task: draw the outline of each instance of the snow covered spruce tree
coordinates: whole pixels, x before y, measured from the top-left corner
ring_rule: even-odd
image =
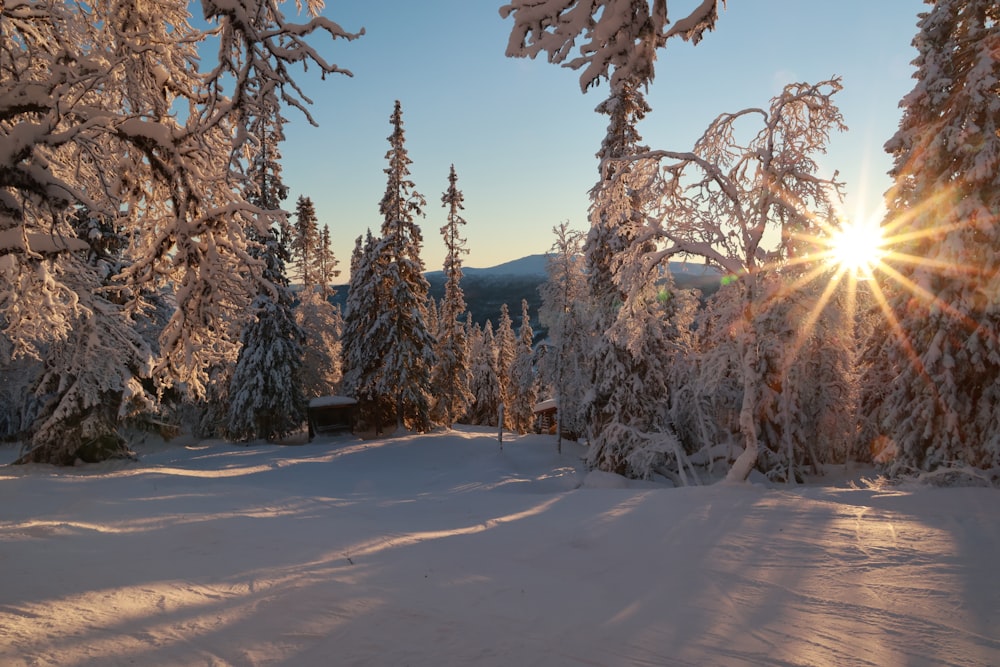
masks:
[[[496,426],[500,407],[502,403],[499,386],[496,344],[491,321],[487,321],[481,330],[475,327],[470,339],[470,391],[474,397],[465,420],[469,424]]]
[[[429,285],[423,274],[424,266],[420,254],[422,239],[421,231],[414,218],[422,214],[427,201],[414,189],[414,184],[409,178],[410,159],[406,150],[401,105],[397,99],[390,120],[394,132],[388,137],[390,149],[385,156],[390,165],[384,170],[388,177],[386,191],[380,203],[380,211],[384,218],[378,247],[377,280],[384,291],[374,329],[370,332],[371,340],[385,340],[384,356],[380,359],[379,394],[394,397],[398,429],[403,427],[422,432],[430,429],[430,373],[435,361],[434,348],[436,342],[425,324]]]
[[[890,273],[897,283],[890,286],[891,320],[889,354],[897,376],[878,414],[878,428],[889,444],[881,457],[889,474],[930,471],[943,466],[1000,467],[1000,279],[1000,17],[1000,6],[992,0],[937,0],[921,18],[914,44],[918,50],[915,88],[900,103],[905,111],[898,131],[885,147],[894,158],[894,187],[887,193],[888,229],[906,229],[905,239],[892,254],[899,273]]]
[[[302,380],[303,391],[307,398],[333,394],[340,391],[343,374],[342,363],[342,339],[344,324],[340,309],[332,304],[329,299],[335,294],[334,290],[319,285],[299,293],[300,302],[295,310],[295,319],[304,334]],[[336,270],[332,270],[331,277],[340,273]]]
[[[260,250],[252,250],[265,264],[263,276],[272,288],[258,294],[250,306],[251,319],[242,331],[240,351],[232,377],[229,394],[230,405],[228,423],[228,435],[237,440],[263,439],[276,440],[298,430],[305,420],[306,403],[301,382],[303,332],[295,321],[294,300],[285,272],[287,256],[288,229],[281,232],[273,231],[260,238]]]
[[[557,449],[561,451],[562,433],[583,434],[585,424],[584,413],[585,393],[589,385],[585,354],[591,343],[589,302],[582,250],[583,233],[569,230],[568,222],[564,222],[553,228],[556,238],[547,259],[547,280],[539,287],[542,303],[539,313],[539,321],[549,330],[539,368],[540,384],[551,392],[548,397],[555,398],[557,405]]]
[[[452,164],[449,175],[449,186],[442,198],[442,205],[448,208],[447,221],[440,231],[444,239],[446,250],[446,256],[444,261],[445,289],[438,314],[437,343],[437,362],[432,383],[437,397],[434,409],[434,420],[450,427],[465,413],[473,397],[469,389],[469,367],[468,344],[463,317],[467,310],[461,285],[462,273],[461,255],[468,252],[465,246],[465,240],[459,234],[459,226],[467,224],[459,212],[463,209],[464,195],[457,187],[457,175]]]
[[[344,315],[343,335],[341,341],[344,394],[356,398],[359,405],[361,428],[373,428],[376,434],[381,434],[385,419],[394,409],[393,397],[382,393],[382,360],[386,354],[387,340],[372,335],[383,312],[386,293],[380,276],[384,273],[377,265],[381,258],[378,251],[378,241],[368,229],[364,240],[358,236],[352,255],[350,277]]]
[[[681,469],[684,458],[667,418],[670,396],[667,371],[674,351],[668,336],[668,323],[663,306],[668,299],[658,298],[657,283],[670,277],[651,274],[642,294],[630,302],[628,312],[620,312],[627,299],[615,279],[622,257],[634,239],[648,208],[642,192],[630,184],[631,156],[646,149],[635,127],[649,109],[640,90],[631,81],[621,80],[617,89],[597,109],[610,116],[606,137],[599,152],[601,179],[591,192],[590,229],[584,247],[592,320],[591,325],[598,334],[587,352],[591,388],[586,405],[589,448],[588,461],[594,467],[635,477],[649,477],[656,468],[663,468],[672,457],[674,466]]]
[[[645,291],[663,263],[677,256],[698,256],[730,277],[731,285],[720,297],[734,300],[727,310],[736,320],[718,327],[728,332],[737,362],[732,370],[740,379],[741,395],[738,416],[742,450],[729,471],[729,479],[743,480],[758,462],[761,435],[769,408],[768,390],[780,394],[780,378],[803,345],[797,337],[809,332],[817,317],[823,317],[822,300],[814,307],[794,308],[788,303],[805,286],[827,275],[826,265],[808,271],[788,270],[809,257],[792,257],[796,238],[821,234],[817,220],[833,221],[841,184],[819,176],[815,155],[823,151],[831,132],[845,127],[831,97],[841,88],[838,78],[816,84],[789,84],[767,109],[753,108],[718,117],[689,152],[651,151],[636,157],[631,168],[615,174],[615,181],[627,175],[630,187],[646,192],[653,206],[623,257],[617,278],[629,302],[646,300]],[[740,143],[734,126],[758,117],[762,126],[745,145]],[[799,320],[787,319],[798,312]]]
[[[90,284],[73,276],[82,264],[61,262],[57,250],[77,249],[68,219],[84,207],[93,217],[119,220],[131,234],[130,260],[114,280],[132,285],[126,307],[129,312],[147,308],[142,297],[162,287],[173,288],[176,307],[161,334],[154,374],[164,387],[179,383],[196,395],[203,395],[208,372],[236,349],[227,324],[245,304],[261,279],[260,266],[248,255],[245,231],[255,220],[256,208],[244,200],[244,150],[250,137],[238,120],[249,116],[262,97],[253,91],[272,90],[285,103],[306,110],[289,71],[293,63],[313,64],[325,73],[344,72],[323,59],[307,40],[317,30],[335,38],[354,38],[331,21],[317,16],[300,25],[288,22],[275,2],[264,0],[234,4],[202,3],[205,30],[189,25],[188,2],[171,0],[159,3],[122,2],[81,5],[61,3],[9,2],[0,6],[0,254],[5,279],[0,305],[14,354],[32,354],[36,344],[65,339],[76,318],[87,313],[74,289]],[[218,36],[219,54],[209,71],[198,72],[198,46],[211,34]]]
[[[326,297],[330,297],[335,293],[331,287],[334,279],[340,275],[340,270],[336,268],[339,262],[332,248],[332,243],[329,226],[324,224],[321,231],[320,238],[320,245],[318,253],[318,262],[317,267],[319,284],[321,289]]]
[[[511,366],[510,379],[510,387],[513,393],[509,412],[511,429],[521,434],[528,432],[532,426],[534,406],[537,398],[537,388],[533,342],[534,336],[531,325],[527,299],[522,299],[522,314],[515,357]]]
[[[501,307],[500,317],[494,335],[494,340],[496,356],[496,368],[499,396],[504,408],[504,428],[513,430],[511,419],[511,406],[514,400],[515,390],[511,378],[511,372],[517,353],[517,339],[513,329],[513,325],[508,306],[505,302]]]

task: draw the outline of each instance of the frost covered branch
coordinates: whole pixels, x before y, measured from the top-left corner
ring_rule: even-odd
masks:
[[[222,323],[262,279],[259,263],[248,254],[245,230],[254,226],[262,211],[245,202],[246,161],[258,147],[246,134],[247,119],[275,113],[274,94],[312,119],[307,109],[310,102],[292,76],[292,65],[316,66],[322,74],[351,74],[325,59],[311,41],[316,34],[351,41],[364,32],[350,33],[319,13],[323,3],[312,0],[305,5],[312,17],[301,23],[288,22],[275,0],[207,0],[200,4],[209,29],[192,28],[187,0],[82,4],[11,0],[0,6],[0,230],[23,236],[54,233],[73,238],[72,218],[80,214],[117,221],[131,238],[129,262],[115,280],[133,283],[132,295],[164,285],[178,288],[178,306],[161,342],[163,373],[198,389],[204,368],[216,354]],[[35,328],[25,318],[31,304],[68,290],[60,271],[16,247],[4,247],[5,271],[15,276],[2,304],[4,333],[15,342],[14,351],[30,351]],[[62,330],[57,321],[76,318],[74,299],[60,298],[46,302],[54,333]],[[214,37],[219,39],[218,63],[206,73],[199,71],[199,45]],[[233,91],[231,97],[221,93],[224,84]]]
[[[703,0],[695,9],[672,25],[668,21],[667,0],[653,0],[652,9],[646,0],[517,0],[501,7],[499,11],[503,18],[513,17],[514,22],[506,51],[508,57],[534,57],[546,53],[549,62],[581,71],[580,84],[583,91],[597,84],[601,78],[610,79],[613,89],[625,80],[647,85],[654,77],[654,64],[657,49],[662,47],[674,36],[698,44],[705,31],[714,29],[720,3],[725,7],[725,0]],[[580,37],[584,41],[578,46],[577,41]]]

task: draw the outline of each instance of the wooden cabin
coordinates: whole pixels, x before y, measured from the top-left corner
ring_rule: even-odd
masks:
[[[534,417],[534,429],[536,433],[542,433],[555,434],[557,426],[557,403],[556,399],[549,399],[536,404],[533,409]]]
[[[308,417],[309,437],[310,441],[318,434],[323,435],[353,432],[357,409],[357,399],[345,396],[322,396],[310,400],[308,408]]]

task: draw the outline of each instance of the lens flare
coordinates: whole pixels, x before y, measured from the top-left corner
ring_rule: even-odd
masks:
[[[844,270],[852,273],[858,277],[870,277],[885,254],[886,243],[881,226],[871,222],[855,222],[846,224],[835,232],[830,244],[830,260]]]

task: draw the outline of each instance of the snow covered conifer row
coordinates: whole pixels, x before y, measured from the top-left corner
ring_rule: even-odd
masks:
[[[938,0],[919,22],[919,32],[913,43],[918,51],[915,87],[900,103],[904,111],[898,132],[884,146],[894,159],[894,187],[886,194],[889,236],[903,236],[887,260],[896,270],[884,284],[890,299],[889,326],[881,327],[870,347],[887,352],[888,367],[869,381],[888,387],[884,397],[869,391],[874,403],[869,431],[881,438],[877,453],[890,473],[925,471],[948,465],[971,465],[984,468],[1000,468],[1000,199],[1000,7],[994,0]]]

